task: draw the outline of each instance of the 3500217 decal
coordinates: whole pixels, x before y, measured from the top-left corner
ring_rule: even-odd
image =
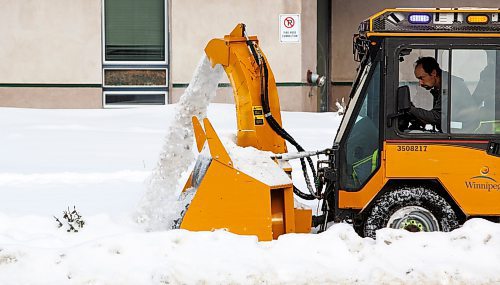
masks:
[[[427,145],[398,145],[397,147],[397,151],[406,152],[423,152],[427,151]]]

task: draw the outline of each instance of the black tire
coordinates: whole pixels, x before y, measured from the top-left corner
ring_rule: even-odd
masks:
[[[441,231],[448,232],[459,227],[457,215],[451,206],[444,198],[433,191],[422,187],[402,187],[398,189],[386,192],[375,201],[374,204],[368,212],[363,227],[364,237],[376,238],[376,231],[382,228],[387,227],[405,229],[411,231]]]

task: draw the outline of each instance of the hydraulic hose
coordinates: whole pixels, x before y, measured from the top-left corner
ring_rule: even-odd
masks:
[[[294,194],[295,194],[301,198],[305,200],[312,200],[316,199],[316,196],[312,195],[313,194],[308,194],[303,192],[294,185],[293,186],[293,190]]]
[[[267,63],[263,57],[259,57],[261,58],[260,64],[263,70],[264,75],[262,79],[264,84],[262,85],[263,89],[261,93],[261,99],[263,106],[264,115],[266,120],[274,131],[284,139],[290,143],[300,152],[305,151],[295,140],[291,135],[282,128],[272,115],[269,104],[268,95],[268,79],[269,77]],[[307,170],[307,166],[304,158],[300,159],[304,177],[307,187],[311,195],[307,198],[320,198],[320,193],[317,193],[313,188]],[[314,181],[317,179],[316,171],[315,170],[313,161],[310,157],[306,157],[308,163],[312,173]],[[294,192],[299,192],[295,186]],[[299,197],[301,196],[296,193]]]
[[[245,29],[243,29],[246,39],[246,43],[249,48],[251,53],[261,69],[261,87],[261,100],[265,118],[272,129],[281,137],[291,144],[300,152],[305,151],[295,140],[291,135],[284,130],[272,115],[269,104],[268,93],[268,83],[269,73],[267,63],[263,56],[258,52],[253,44],[246,35]],[[300,158],[302,168],[305,181],[310,194],[304,193],[294,186],[294,193],[300,197],[307,200],[320,199],[322,194],[314,190],[307,171],[307,166],[304,158]],[[308,163],[312,173],[314,181],[317,181],[317,176],[313,161],[310,157],[306,157]]]

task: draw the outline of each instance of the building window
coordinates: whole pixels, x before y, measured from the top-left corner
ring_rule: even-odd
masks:
[[[166,101],[166,91],[105,91],[104,94],[104,106],[109,108],[110,107],[130,106],[153,105],[165,105]]]
[[[166,62],[165,43],[165,0],[104,0],[104,62]]]

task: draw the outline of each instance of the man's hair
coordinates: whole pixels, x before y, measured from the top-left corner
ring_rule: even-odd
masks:
[[[435,58],[431,57],[419,57],[417,61],[415,63],[415,67],[418,67],[416,66],[421,65],[425,72],[429,74],[431,74],[433,70],[436,70],[438,76],[441,76],[442,71],[438,63]]]

